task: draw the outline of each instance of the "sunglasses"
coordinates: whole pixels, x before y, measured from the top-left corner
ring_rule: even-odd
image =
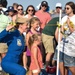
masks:
[[[32,11],[33,12],[35,10],[28,10],[29,12]]]
[[[57,10],[58,8],[61,9],[61,7],[56,7]]]
[[[18,9],[18,11],[22,10],[24,9]]]
[[[46,5],[42,5],[42,7],[49,7]]]
[[[65,10],[69,10],[71,8],[65,7]]]

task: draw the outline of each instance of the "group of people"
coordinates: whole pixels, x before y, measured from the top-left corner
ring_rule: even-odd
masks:
[[[56,8],[56,12],[54,14],[50,14],[46,11],[48,7],[48,2],[46,1],[42,1],[38,11],[36,11],[34,6],[33,5],[29,5],[26,10],[26,13],[24,13],[24,9],[22,5],[20,4],[14,3],[11,7],[10,5],[6,11],[3,11],[3,8],[6,8],[7,4],[7,2],[6,0],[2,0],[1,2],[0,5],[0,25],[0,48],[1,58],[0,60],[2,69],[7,73],[9,73],[9,75],[26,75],[26,74],[28,70],[28,75],[39,75],[41,71],[41,69],[45,69],[46,71],[47,66],[56,66],[55,63],[57,61],[57,57],[58,51],[58,49],[60,53],[59,60],[59,68],[61,75],[68,75],[68,70],[70,70],[72,74],[73,75],[75,75],[75,71],[74,73],[75,67],[75,54],[74,48],[75,50],[74,44],[75,44],[74,40],[75,30],[75,20],[74,22],[75,16],[75,6],[74,2],[67,2],[65,6],[65,14],[62,13],[62,17],[60,29],[61,29],[60,36],[60,44],[58,48],[58,39],[59,32],[58,32],[59,27],[57,25],[58,20],[59,22],[59,18],[60,10],[62,10],[62,6],[61,3],[57,3],[55,7]],[[55,48],[54,49],[55,43],[56,41],[57,43],[57,44]],[[5,6],[4,3],[3,1],[5,1]],[[44,60],[45,57],[45,62]]]

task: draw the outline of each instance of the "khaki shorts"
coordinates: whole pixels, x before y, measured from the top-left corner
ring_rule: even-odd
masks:
[[[8,48],[7,44],[5,43],[0,43],[0,53],[6,53]]]
[[[45,52],[48,53],[54,53],[53,40],[54,36],[47,35],[42,33],[42,41],[45,48]]]

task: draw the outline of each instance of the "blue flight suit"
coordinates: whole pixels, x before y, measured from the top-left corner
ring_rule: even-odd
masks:
[[[25,45],[23,34],[22,36],[18,30],[15,30],[11,32],[9,32],[5,30],[3,30],[0,34],[0,42],[3,42],[7,43],[8,47],[8,51],[6,55],[2,60],[1,67],[2,65],[3,70],[11,75],[26,75],[26,70],[22,67],[24,66],[19,65],[21,56],[22,52],[23,53]]]

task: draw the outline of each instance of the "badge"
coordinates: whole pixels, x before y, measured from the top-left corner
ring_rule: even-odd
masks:
[[[22,44],[20,39],[17,39],[17,45],[19,46],[23,45]]]

